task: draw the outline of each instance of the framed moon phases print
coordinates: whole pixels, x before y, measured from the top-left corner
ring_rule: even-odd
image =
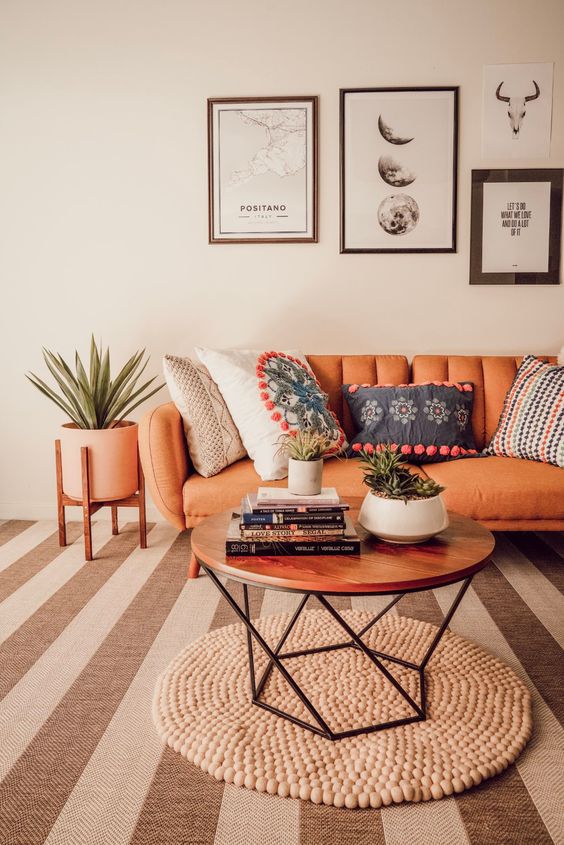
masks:
[[[317,155],[318,141],[316,96],[228,98],[208,100],[208,174],[209,196],[209,243],[228,243],[317,242]]]
[[[340,210],[341,216],[340,253],[407,253],[456,252],[457,155],[458,137],[458,87],[417,87],[413,88],[378,88],[340,89]]]

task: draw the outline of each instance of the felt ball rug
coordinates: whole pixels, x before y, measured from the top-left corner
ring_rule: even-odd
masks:
[[[153,703],[153,718],[161,740],[216,780],[271,794],[353,809],[439,799],[470,788],[508,768],[522,751],[532,733],[531,698],[526,687],[510,668],[469,641],[447,631],[426,667],[427,720],[331,741],[252,704],[245,627],[239,623],[211,631],[188,646],[172,661],[157,683]],[[410,706],[390,682],[359,649],[348,648],[287,659],[284,664],[333,731],[342,731],[414,715]],[[420,662],[437,629],[432,624],[388,613],[362,638],[369,647],[414,663]],[[344,641],[345,633],[324,610],[304,610],[284,646],[286,652]],[[312,717],[281,674],[274,667],[262,693],[262,700],[298,718],[312,723]],[[288,613],[256,619],[256,627],[273,648],[291,618]],[[388,660],[383,663],[413,698],[420,703],[419,673]],[[347,610],[341,616],[358,631],[372,619],[367,611]],[[255,644],[254,653],[257,677],[267,665],[267,656]]]

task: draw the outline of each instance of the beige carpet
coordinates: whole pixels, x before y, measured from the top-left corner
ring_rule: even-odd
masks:
[[[213,630],[180,652],[157,682],[153,704],[153,715],[159,736],[175,751],[219,781],[269,794],[347,809],[388,806],[408,802],[438,800],[473,787],[502,772],[518,757],[531,735],[531,696],[526,686],[509,667],[468,640],[446,631],[426,669],[427,719],[380,731],[344,737],[334,742],[252,704],[245,627],[240,623]],[[324,721],[333,731],[345,731],[414,717],[413,707],[360,650],[349,648],[297,656],[283,661],[286,669],[308,695]],[[429,623],[389,613],[362,637],[367,647],[420,665],[438,630]],[[343,642],[347,636],[326,609],[307,609],[300,615],[282,650],[292,652]],[[315,720],[280,672],[272,670],[260,699],[309,725]],[[417,671],[384,659],[382,665],[419,706],[422,701]],[[262,637],[274,648],[286,631],[292,613],[262,617],[255,623]],[[344,610],[341,616],[355,632],[370,624],[374,615],[364,610]],[[255,645],[254,666],[259,679],[269,660]]]
[[[8,521],[0,525],[0,842],[5,845],[33,845],[45,842],[61,845],[185,845],[468,845],[540,845],[564,842],[564,713],[562,648],[564,644],[564,535],[500,535],[494,564],[476,577],[453,621],[453,632],[473,641],[511,667],[532,691],[534,734],[521,756],[506,772],[465,793],[438,801],[350,812],[308,802],[285,800],[215,781],[161,743],[151,719],[151,701],[157,677],[178,652],[208,631],[235,621],[208,578],[185,582],[190,539],[161,524],[151,529],[147,551],[138,550],[135,526],[112,538],[110,523],[98,522],[93,530],[97,561],[85,564],[80,541],[60,551],[53,522],[17,523]],[[402,614],[437,624],[452,598],[451,587],[405,598],[399,606]],[[254,616],[289,611],[292,598],[280,593],[258,591],[253,598]],[[371,609],[364,599],[341,600],[340,608]]]

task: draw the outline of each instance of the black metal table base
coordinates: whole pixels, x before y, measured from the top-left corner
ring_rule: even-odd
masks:
[[[250,617],[248,586],[243,582],[243,608],[239,605],[216,574],[204,564],[202,565],[207,574],[246,627],[252,703],[301,727],[334,741],[340,739],[425,720],[427,716],[425,684],[425,670],[442,637],[472,580],[472,576],[464,580],[449,610],[420,663],[411,662],[376,650],[366,645],[362,638],[406,593],[400,593],[394,596],[387,606],[359,631],[355,632],[323,594],[305,593],[277,644],[272,648],[256,628]],[[333,731],[305,692],[291,675],[284,661],[301,656],[338,650],[347,648],[359,649],[371,661],[377,671],[381,672],[411,708],[412,715],[381,723],[340,731]],[[310,597],[315,598],[348,635],[345,641],[318,647],[293,651],[281,651]],[[274,668],[281,674],[312,717],[313,723],[298,718],[271,705],[262,696],[267,682]],[[414,671],[418,674],[419,693],[418,700],[414,699],[388,669],[383,661],[394,663]],[[258,679],[256,674],[253,640],[268,657],[268,663]]]

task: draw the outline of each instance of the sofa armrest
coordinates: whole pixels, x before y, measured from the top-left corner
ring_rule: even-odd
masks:
[[[144,474],[154,502],[161,514],[173,525],[180,530],[186,529],[182,492],[184,483],[191,471],[181,417],[174,404],[170,402],[150,410],[139,422],[139,451]]]

